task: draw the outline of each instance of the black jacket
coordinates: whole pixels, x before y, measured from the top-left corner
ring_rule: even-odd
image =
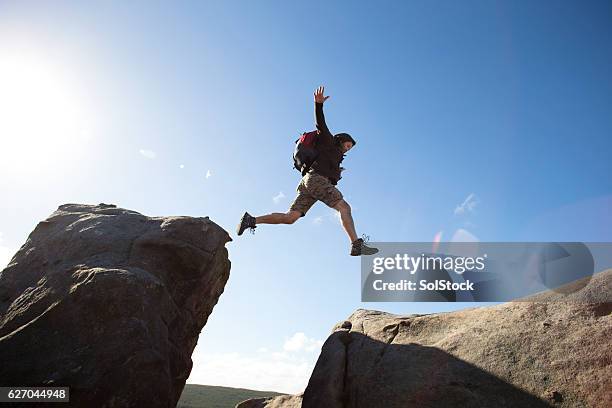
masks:
[[[344,156],[339,146],[331,133],[327,127],[324,116],[322,103],[315,103],[315,113],[316,125],[319,132],[317,138],[316,147],[319,153],[317,158],[314,162],[311,167],[316,173],[327,177],[334,186],[341,178],[340,164],[343,160]]]

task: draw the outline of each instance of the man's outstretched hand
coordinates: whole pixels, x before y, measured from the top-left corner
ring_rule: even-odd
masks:
[[[323,103],[331,96],[324,96],[324,88],[323,86],[319,86],[314,93],[314,98],[316,103]]]

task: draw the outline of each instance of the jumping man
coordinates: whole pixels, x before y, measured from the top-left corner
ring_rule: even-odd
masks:
[[[320,86],[314,93],[316,125],[319,133],[316,138],[316,148],[318,152],[318,156],[308,171],[302,178],[297,188],[297,196],[286,213],[275,213],[254,217],[245,212],[237,229],[237,234],[241,235],[248,228],[254,229],[259,224],[292,224],[305,215],[308,210],[318,201],[322,201],[328,206],[335,209],[339,212],[343,227],[351,242],[350,256],[371,255],[377,253],[378,249],[367,246],[362,238],[358,238],[351,213],[351,207],[343,198],[342,193],[336,188],[336,184],[340,180],[342,168],[340,166],[347,152],[355,146],[356,142],[348,133],[341,133],[332,136],[325,122],[323,111],[323,104],[330,96],[324,96],[324,87]]]

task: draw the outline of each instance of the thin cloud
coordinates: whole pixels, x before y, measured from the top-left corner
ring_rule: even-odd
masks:
[[[322,224],[323,220],[323,217],[322,216],[318,216],[314,218],[312,222],[317,225],[318,225]]]
[[[316,356],[308,360],[304,358],[277,357],[269,353],[260,352],[252,355],[248,355],[241,353],[194,354],[192,357],[194,364],[187,382],[191,384],[202,384],[259,390],[295,394],[303,391],[306,387],[316,361]]]
[[[274,350],[263,346],[250,353],[240,353],[236,352],[224,353],[200,353],[198,345],[192,357],[194,364],[189,378],[187,382],[191,384],[203,384],[244,388],[259,390],[274,391],[295,394],[303,391],[307,384],[317,359],[323,342],[309,337],[299,332],[286,339],[281,350]]]
[[[473,212],[478,202],[474,193],[470,193],[464,201],[459,205],[455,208],[454,213],[456,215],[461,215],[466,213]]]
[[[140,149],[139,152],[141,155],[149,159],[155,159],[157,156],[156,152],[146,149]]]
[[[211,170],[207,170],[205,177],[207,179],[209,179],[212,175],[212,174]]]
[[[274,202],[275,203],[279,203],[279,201],[286,197],[282,191],[272,198],[272,199]]]
[[[315,350],[320,349],[323,343],[322,341],[307,337],[303,332],[298,332],[285,341],[283,348],[284,350],[289,352],[302,351],[311,351]]]

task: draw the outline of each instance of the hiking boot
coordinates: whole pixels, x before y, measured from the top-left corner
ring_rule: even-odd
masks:
[[[237,233],[240,237],[247,228],[251,228],[251,233],[254,233],[256,226],[256,218],[252,216],[247,212],[245,212],[237,228]]]
[[[352,256],[371,255],[376,254],[379,250],[376,248],[367,246],[363,239],[360,238],[352,242],[351,250],[350,255]]]

